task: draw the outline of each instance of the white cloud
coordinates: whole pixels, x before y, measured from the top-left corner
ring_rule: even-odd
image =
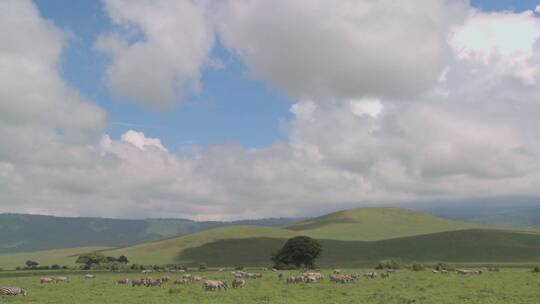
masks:
[[[377,117],[381,112],[383,107],[379,99],[365,98],[367,99],[354,100],[349,102],[350,108],[353,113],[359,116],[366,115],[373,117]]]
[[[215,66],[218,61],[207,59],[214,45],[214,33],[205,11],[205,5],[198,2],[188,0],[176,1],[161,0],[147,1],[105,0],[105,8],[112,20],[119,28],[115,33],[100,36],[96,44],[98,49],[109,54],[113,60],[107,70],[106,81],[112,92],[129,100],[156,108],[168,108],[182,101],[185,96],[199,90],[201,71],[206,64]]]
[[[0,18],[0,40],[2,44],[0,48],[0,123],[7,124],[33,124],[38,123],[59,128],[75,137],[101,128],[104,123],[105,115],[103,111],[93,104],[86,101],[74,90],[66,85],[58,73],[59,58],[63,47],[67,42],[68,34],[58,29],[50,22],[40,18],[37,10],[30,1],[7,0],[1,3]]]
[[[459,59],[465,59],[474,60],[484,64],[495,66],[499,73],[513,74],[530,82],[534,82],[533,68],[530,61],[535,43],[540,36],[540,21],[534,17],[532,10],[521,13],[491,13],[475,12],[464,25],[457,28],[451,37],[451,43]]]
[[[142,150],[149,148],[156,148],[164,152],[169,152],[165,148],[161,143],[160,139],[156,138],[149,138],[145,137],[144,133],[131,130],[129,130],[120,137],[123,142],[129,143],[133,145]]]
[[[276,87],[296,96],[319,99],[336,98],[354,98],[370,95],[398,96],[416,94],[430,87],[435,81],[447,62],[449,53],[446,38],[448,27],[465,15],[465,1],[404,1],[400,0],[370,1],[341,1],[337,4],[331,1],[312,0],[292,1],[232,1],[219,2],[215,17],[221,41],[245,61],[253,75],[269,82]]]
[[[57,65],[67,40],[66,34],[42,18],[30,1],[0,1],[0,42],[0,63],[0,91],[0,142],[0,171],[0,211],[129,217],[185,217],[209,219],[300,215],[361,204],[506,195],[540,195],[540,125],[539,45],[536,41],[537,20],[530,14],[472,12],[459,24],[463,8],[448,7],[446,1],[426,1],[412,7],[408,1],[356,2],[299,1],[279,2],[234,1],[214,3],[212,14],[228,47],[238,52],[254,75],[300,99],[290,108],[295,117],[289,122],[289,141],[251,150],[233,144],[191,148],[189,156],[170,153],[158,138],[132,130],[115,139],[103,133],[104,112],[81,97],[60,78]],[[110,0],[106,10],[122,29],[110,36],[103,36],[98,44],[112,54],[111,77],[143,93],[139,102],[159,107],[174,104],[183,93],[170,88],[168,80],[186,77],[189,89],[196,87],[213,39],[207,40],[208,8],[192,2],[139,2],[135,4]],[[508,36],[492,29],[520,28],[528,34],[507,46]],[[188,19],[198,33],[192,37],[186,29]],[[155,78],[133,71],[147,71],[150,65]],[[137,66],[123,71],[124,60]],[[453,49],[447,49],[446,38],[450,36]],[[186,14],[185,20],[167,19]],[[165,93],[161,92],[161,79],[166,85]],[[140,66],[135,58],[144,53]],[[189,57],[191,69],[183,68]],[[184,54],[186,45],[195,48]],[[167,22],[155,23],[163,16]]]

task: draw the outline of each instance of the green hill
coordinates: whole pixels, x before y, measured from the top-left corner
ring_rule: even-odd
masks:
[[[411,210],[399,208],[357,208],[333,213],[301,222],[285,227],[288,229],[301,232],[305,235],[321,239],[350,240],[361,240],[365,241],[395,238],[440,232],[479,228],[487,228],[487,226],[466,223],[449,220],[434,216],[429,214]]]
[[[280,248],[288,238],[299,235],[307,235],[319,239],[323,246],[323,254],[319,262],[320,266],[360,266],[371,265],[376,261],[387,258],[400,258],[406,261],[421,261],[428,262],[445,261],[449,262],[529,263],[540,261],[540,231],[533,229],[510,229],[456,222],[409,210],[394,208],[365,208],[341,211],[283,228],[240,225],[221,227],[178,237],[131,246],[102,250],[104,254],[112,256],[127,255],[131,263],[144,264],[178,264],[191,266],[205,263],[210,266],[269,266],[271,254]],[[35,252],[17,260],[33,259],[43,264],[39,253]],[[20,265],[6,262],[9,258],[0,256],[0,266],[5,265],[12,267]],[[59,264],[71,264],[74,259],[65,255],[65,262]],[[44,253],[46,261],[51,253]]]
[[[184,219],[143,219],[137,220],[94,218],[79,218],[18,214],[0,214],[0,253],[8,253],[38,251],[62,248],[69,248],[91,246],[103,246],[112,247],[130,245],[158,240],[176,236],[183,235],[215,228],[240,224],[246,224],[266,226],[282,226],[298,220],[294,219],[285,219],[281,218],[271,219],[248,220],[232,222],[200,222]]]
[[[50,266],[54,264],[63,265],[74,265],[77,258],[80,254],[108,249],[110,247],[78,247],[76,248],[72,248],[52,250],[31,252],[8,254],[0,254],[0,268],[5,269],[13,269],[19,266],[25,266],[25,262],[28,260],[38,261],[42,265]]]
[[[183,251],[189,249],[203,246],[207,244],[223,240],[238,239],[268,238],[285,240],[298,234],[296,232],[284,229],[268,227],[252,226],[232,226],[230,227],[224,227],[165,240],[147,243],[124,248],[105,251],[104,254],[114,256],[125,255],[129,257],[132,262],[140,264],[148,264],[159,263],[163,264],[172,263],[188,263],[191,261],[181,261],[179,259]],[[208,253],[208,254],[218,256],[222,254],[218,251]],[[236,251],[243,251],[240,247]]]
[[[437,262],[441,261],[455,263],[536,263],[540,261],[540,234],[520,233],[507,231],[474,229],[470,230],[453,231],[408,237],[375,241],[356,241],[322,240],[323,253],[317,264],[323,267],[339,267],[372,266],[381,259],[398,258],[406,262]],[[274,238],[248,238],[223,240],[212,242],[199,247],[190,248],[182,251],[177,260],[178,263],[205,263],[211,266],[247,265],[252,266],[268,266],[270,262],[270,254],[280,248],[286,240]]]
[[[540,235],[538,230],[505,230],[495,227],[470,224],[443,219],[424,213],[398,208],[361,208],[337,212],[280,229],[243,226],[220,228],[162,241],[108,251],[105,254],[115,255],[126,254],[136,263],[149,264],[159,262],[193,265],[205,263],[211,266],[256,265],[268,265],[271,254],[281,247],[288,238],[297,235],[309,235],[322,241],[324,248],[324,253],[320,265],[366,265],[383,258],[398,257],[408,260],[428,261],[491,262],[519,262],[540,260]]]

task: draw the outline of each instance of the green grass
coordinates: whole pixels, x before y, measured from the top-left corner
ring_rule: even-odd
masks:
[[[40,285],[38,276],[10,278],[0,277],[0,286],[18,286],[26,288],[29,292],[28,297],[0,297],[1,303],[37,303],[50,304],[123,303],[187,303],[208,304],[212,303],[235,304],[241,303],[268,304],[314,304],[323,303],[404,304],[417,303],[428,304],[483,303],[496,304],[519,303],[538,303],[540,299],[540,274],[534,274],[525,269],[503,269],[499,272],[485,273],[479,276],[462,276],[452,273],[447,275],[433,274],[429,271],[417,272],[402,270],[388,280],[379,279],[369,280],[363,279],[351,284],[336,284],[326,280],[320,283],[291,285],[277,279],[276,274],[268,271],[263,272],[263,280],[249,280],[245,289],[210,292],[202,290],[200,282],[176,288],[170,284],[161,288],[154,288],[123,286],[117,286],[112,282],[123,277],[140,278],[141,274],[98,274],[94,280],[84,280],[81,275],[72,275],[70,283],[62,284]],[[227,272],[207,272],[198,274],[208,278],[225,280],[230,283],[231,275]],[[352,269],[343,271],[361,273],[369,270],[363,269]],[[330,270],[323,270],[327,275]],[[297,273],[290,272],[285,275]]]
[[[254,226],[231,226],[229,227],[219,228],[170,239],[159,241],[118,249],[103,251],[104,254],[113,256],[126,255],[132,263],[145,264],[159,264],[178,263],[178,256],[185,250],[202,246],[206,244],[222,240],[233,239],[249,239],[261,237],[285,239],[293,236],[297,234],[296,232],[278,228]],[[241,252],[241,247],[237,249]]]
[[[357,208],[338,212],[305,221],[286,227],[288,229],[302,232],[302,234],[321,239],[350,240],[370,241],[411,236],[441,232],[450,231],[479,228],[487,228],[487,226],[466,223],[449,220],[433,216],[426,213],[399,208]]]
[[[426,261],[518,263],[540,261],[540,230],[524,228],[502,228],[461,223],[438,218],[427,214],[398,208],[364,208],[348,210],[331,214],[284,228],[253,226],[228,226],[168,239],[127,247],[102,250],[104,254],[112,256],[126,255],[131,263],[144,264],[171,264],[196,265],[204,263],[210,266],[269,266],[271,254],[279,249],[288,238],[298,235],[307,235],[319,239],[323,244],[323,255],[319,262],[322,266],[345,265],[356,267],[370,265],[379,260],[392,257],[413,261]],[[75,259],[73,255],[100,249],[92,248],[70,249],[67,254],[64,250],[0,256],[0,268],[11,268],[20,266],[28,259],[36,260],[43,265],[49,265],[54,263],[72,265]]]
[[[394,258],[399,258],[405,261],[435,262],[439,261],[465,263],[514,263],[527,262],[532,263],[540,261],[540,235],[493,230],[461,230],[409,237],[376,241],[356,241],[322,240],[323,252],[317,264],[324,267],[345,266],[371,266],[381,259]],[[274,238],[249,238],[247,239],[231,239],[215,241],[204,245],[183,250],[179,255],[176,263],[205,263],[211,266],[241,265],[260,266],[268,266],[270,262],[270,254],[280,248],[286,240]]]
[[[51,265],[55,264],[62,265],[74,265],[77,256],[83,253],[100,250],[108,249],[108,247],[79,247],[77,248],[73,248],[53,250],[14,254],[0,254],[0,268],[7,269],[13,269],[18,266],[24,266],[26,261],[29,260],[38,261],[42,265]]]

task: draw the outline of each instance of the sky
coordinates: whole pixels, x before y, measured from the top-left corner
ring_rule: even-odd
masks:
[[[75,216],[98,216],[124,218],[177,217],[205,220],[305,216],[351,207],[437,201],[458,202],[499,197],[503,198],[540,197],[540,103],[540,1],[498,0],[470,1],[426,0],[263,1],[249,0],[154,0],[132,1],[4,0],[0,2],[0,211]]]

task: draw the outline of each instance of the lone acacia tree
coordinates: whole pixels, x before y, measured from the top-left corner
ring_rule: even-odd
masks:
[[[272,259],[274,263],[274,267],[279,269],[296,267],[297,268],[303,267],[308,268],[313,268],[315,260],[321,255],[322,247],[318,241],[306,236],[299,236],[289,239],[279,251],[273,254]]]

